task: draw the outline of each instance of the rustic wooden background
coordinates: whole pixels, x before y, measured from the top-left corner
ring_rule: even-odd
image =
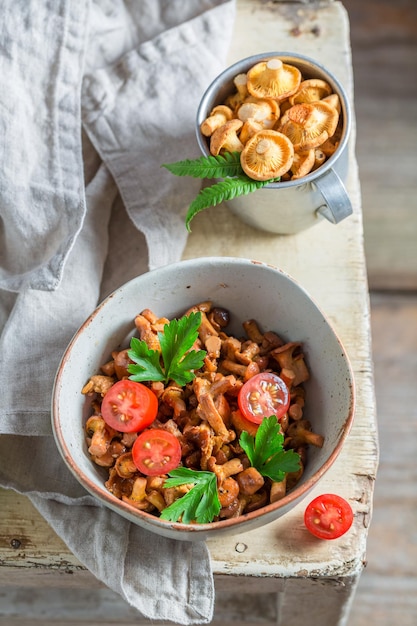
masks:
[[[362,576],[347,626],[391,625],[412,626],[417,625],[417,579],[415,565],[417,561],[417,326],[417,2],[411,0],[344,0],[343,4],[349,12],[355,84],[355,105],[357,120],[357,158],[359,163],[364,219],[365,245],[369,282],[371,290],[372,332],[380,450],[380,467],[375,489],[374,512],[368,540],[368,564]]]
[[[357,158],[359,163],[364,215],[365,246],[371,297],[373,350],[380,444],[380,467],[375,491],[374,512],[368,540],[367,566],[361,578],[347,626],[394,626],[415,626],[417,622],[417,578],[415,567],[417,560],[417,384],[417,79],[417,1],[412,0],[342,0],[350,18],[355,84],[355,106],[357,121]],[[27,606],[29,615],[50,617],[66,607],[77,625],[83,612],[94,611],[87,589],[83,599],[77,593],[76,605],[70,588],[53,597],[46,591],[35,599],[23,589],[0,589],[0,607]],[[109,619],[114,609],[114,596],[105,589],[101,607]],[[0,622],[6,626],[19,626],[19,619],[10,620],[10,612],[6,611]],[[261,624],[273,609],[271,596],[271,608],[267,602],[262,606]],[[242,624],[246,620],[242,603]]]
[[[417,290],[417,2],[413,0],[343,0],[350,18],[355,90],[355,105],[357,120],[357,158],[359,163],[364,216],[365,244],[370,289]]]

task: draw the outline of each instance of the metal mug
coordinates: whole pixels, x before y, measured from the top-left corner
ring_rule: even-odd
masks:
[[[318,78],[327,81],[340,99],[343,127],[340,142],[336,150],[318,169],[299,179],[269,184],[247,195],[241,196],[226,202],[229,209],[246,223],[258,229],[279,234],[293,234],[311,227],[324,217],[335,225],[352,214],[352,205],[344,184],[348,171],[348,141],[350,136],[352,121],[350,104],[344,89],[338,80],[324,67],[310,58],[300,54],[284,52],[271,52],[251,56],[241,60],[224,70],[209,86],[202,97],[197,111],[196,124],[197,141],[204,156],[210,154],[207,139],[200,131],[201,124],[209,115],[214,106],[224,103],[228,95],[236,91],[233,80],[238,74],[245,73],[256,63],[272,57],[279,57],[284,63],[296,66],[301,72],[303,79]]]

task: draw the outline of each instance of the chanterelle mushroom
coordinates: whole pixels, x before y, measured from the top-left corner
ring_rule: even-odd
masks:
[[[236,76],[233,81],[237,91],[233,93],[226,98],[225,104],[234,110],[241,104],[248,95],[247,86],[247,76],[244,72]]]
[[[338,126],[334,134],[330,137],[323,143],[320,146],[321,151],[323,152],[326,157],[330,157],[335,151],[340,143],[342,130],[340,126]]]
[[[292,143],[286,136],[279,132],[272,130],[267,130],[256,133],[249,139],[241,153],[241,164],[242,168],[249,177],[255,180],[264,181],[281,176],[290,169],[293,161],[294,151]]]
[[[312,170],[315,163],[315,151],[312,149],[305,151],[295,152],[293,162],[291,168],[292,179],[297,179],[307,175]]]
[[[289,98],[291,104],[293,105],[299,103],[318,101],[332,94],[332,88],[327,82],[321,79],[306,79],[300,83],[299,88],[295,94]]]
[[[326,159],[326,155],[325,154],[321,148],[315,148],[314,151],[315,159],[314,164],[312,169],[314,170],[321,166],[324,163]]]
[[[324,101],[319,101],[312,103],[307,103],[297,104],[291,107],[285,114],[285,119],[280,127],[280,131],[287,136],[292,142],[296,151],[308,150],[319,146],[332,136],[336,130],[339,117],[337,110]]]
[[[237,132],[242,127],[243,123],[240,119],[231,119],[223,125],[215,130],[211,137],[210,144],[210,151],[212,155],[216,156],[221,153],[226,152],[241,152],[244,147],[237,134]]]
[[[340,99],[338,95],[334,93],[333,93],[328,96],[322,98],[323,101],[328,103],[329,104],[338,111],[339,115],[341,112],[341,104]]]
[[[244,101],[237,111],[237,117],[244,122],[251,120],[261,123],[264,128],[273,128],[279,117],[279,106],[277,102],[271,99],[256,99],[254,98]]]
[[[247,75],[244,73],[243,73],[236,75],[233,81],[238,93],[239,93],[242,99],[246,97],[248,95],[247,86]]]
[[[273,58],[256,64],[247,72],[247,88],[250,94],[256,97],[263,98],[273,98],[279,101],[289,97],[297,91],[300,85],[302,76],[300,70],[294,66],[284,63],[278,58]]]
[[[225,105],[219,105],[214,107],[210,114],[201,124],[200,129],[203,135],[207,137],[211,136],[215,130],[224,124],[233,117],[233,112],[231,108]]]
[[[263,124],[250,118],[244,122],[239,136],[240,140],[245,145],[249,139],[256,133],[264,129]]]

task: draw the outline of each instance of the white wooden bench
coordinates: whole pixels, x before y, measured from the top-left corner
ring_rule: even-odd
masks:
[[[332,322],[350,357],[355,374],[357,393],[356,417],[352,432],[339,458],[312,494],[331,492],[340,494],[351,503],[356,515],[350,533],[335,541],[307,540],[302,523],[303,503],[279,520],[261,529],[209,542],[217,593],[214,624],[225,626],[238,623],[289,626],[319,625],[342,626],[346,624],[350,605],[366,559],[367,534],[372,512],[373,487],[378,461],[378,447],[372,370],[368,292],[364,254],[360,189],[355,152],[355,125],[350,145],[348,189],[355,213],[337,226],[324,221],[297,235],[281,236],[255,231],[241,222],[223,205],[209,210],[194,219],[184,258],[212,255],[241,256],[263,261],[281,268],[298,280],[310,293]],[[0,490],[0,624],[24,626],[29,623],[81,625],[105,624],[150,624],[146,619],[141,619],[114,594],[102,586],[75,558],[26,499],[10,492]],[[316,59],[337,76],[352,99],[353,85],[348,18],[342,3],[274,2],[259,0],[238,0],[235,30],[230,55],[230,63],[259,52],[276,51],[300,52]]]

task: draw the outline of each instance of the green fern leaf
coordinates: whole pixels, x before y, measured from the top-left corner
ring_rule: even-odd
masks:
[[[173,163],[165,164],[161,166],[167,169],[173,174],[177,176],[190,176],[196,178],[205,178],[207,179],[232,177],[241,175],[243,172],[240,162],[240,153],[235,152],[214,156],[203,156],[196,159],[187,159]]]
[[[265,181],[256,181],[243,174],[235,178],[231,178],[224,180],[202,189],[190,205],[186,217],[186,226],[188,231],[191,232],[190,223],[197,213],[209,207],[214,206],[224,201],[231,200],[239,196],[246,195],[266,185],[280,179],[273,179]]]

